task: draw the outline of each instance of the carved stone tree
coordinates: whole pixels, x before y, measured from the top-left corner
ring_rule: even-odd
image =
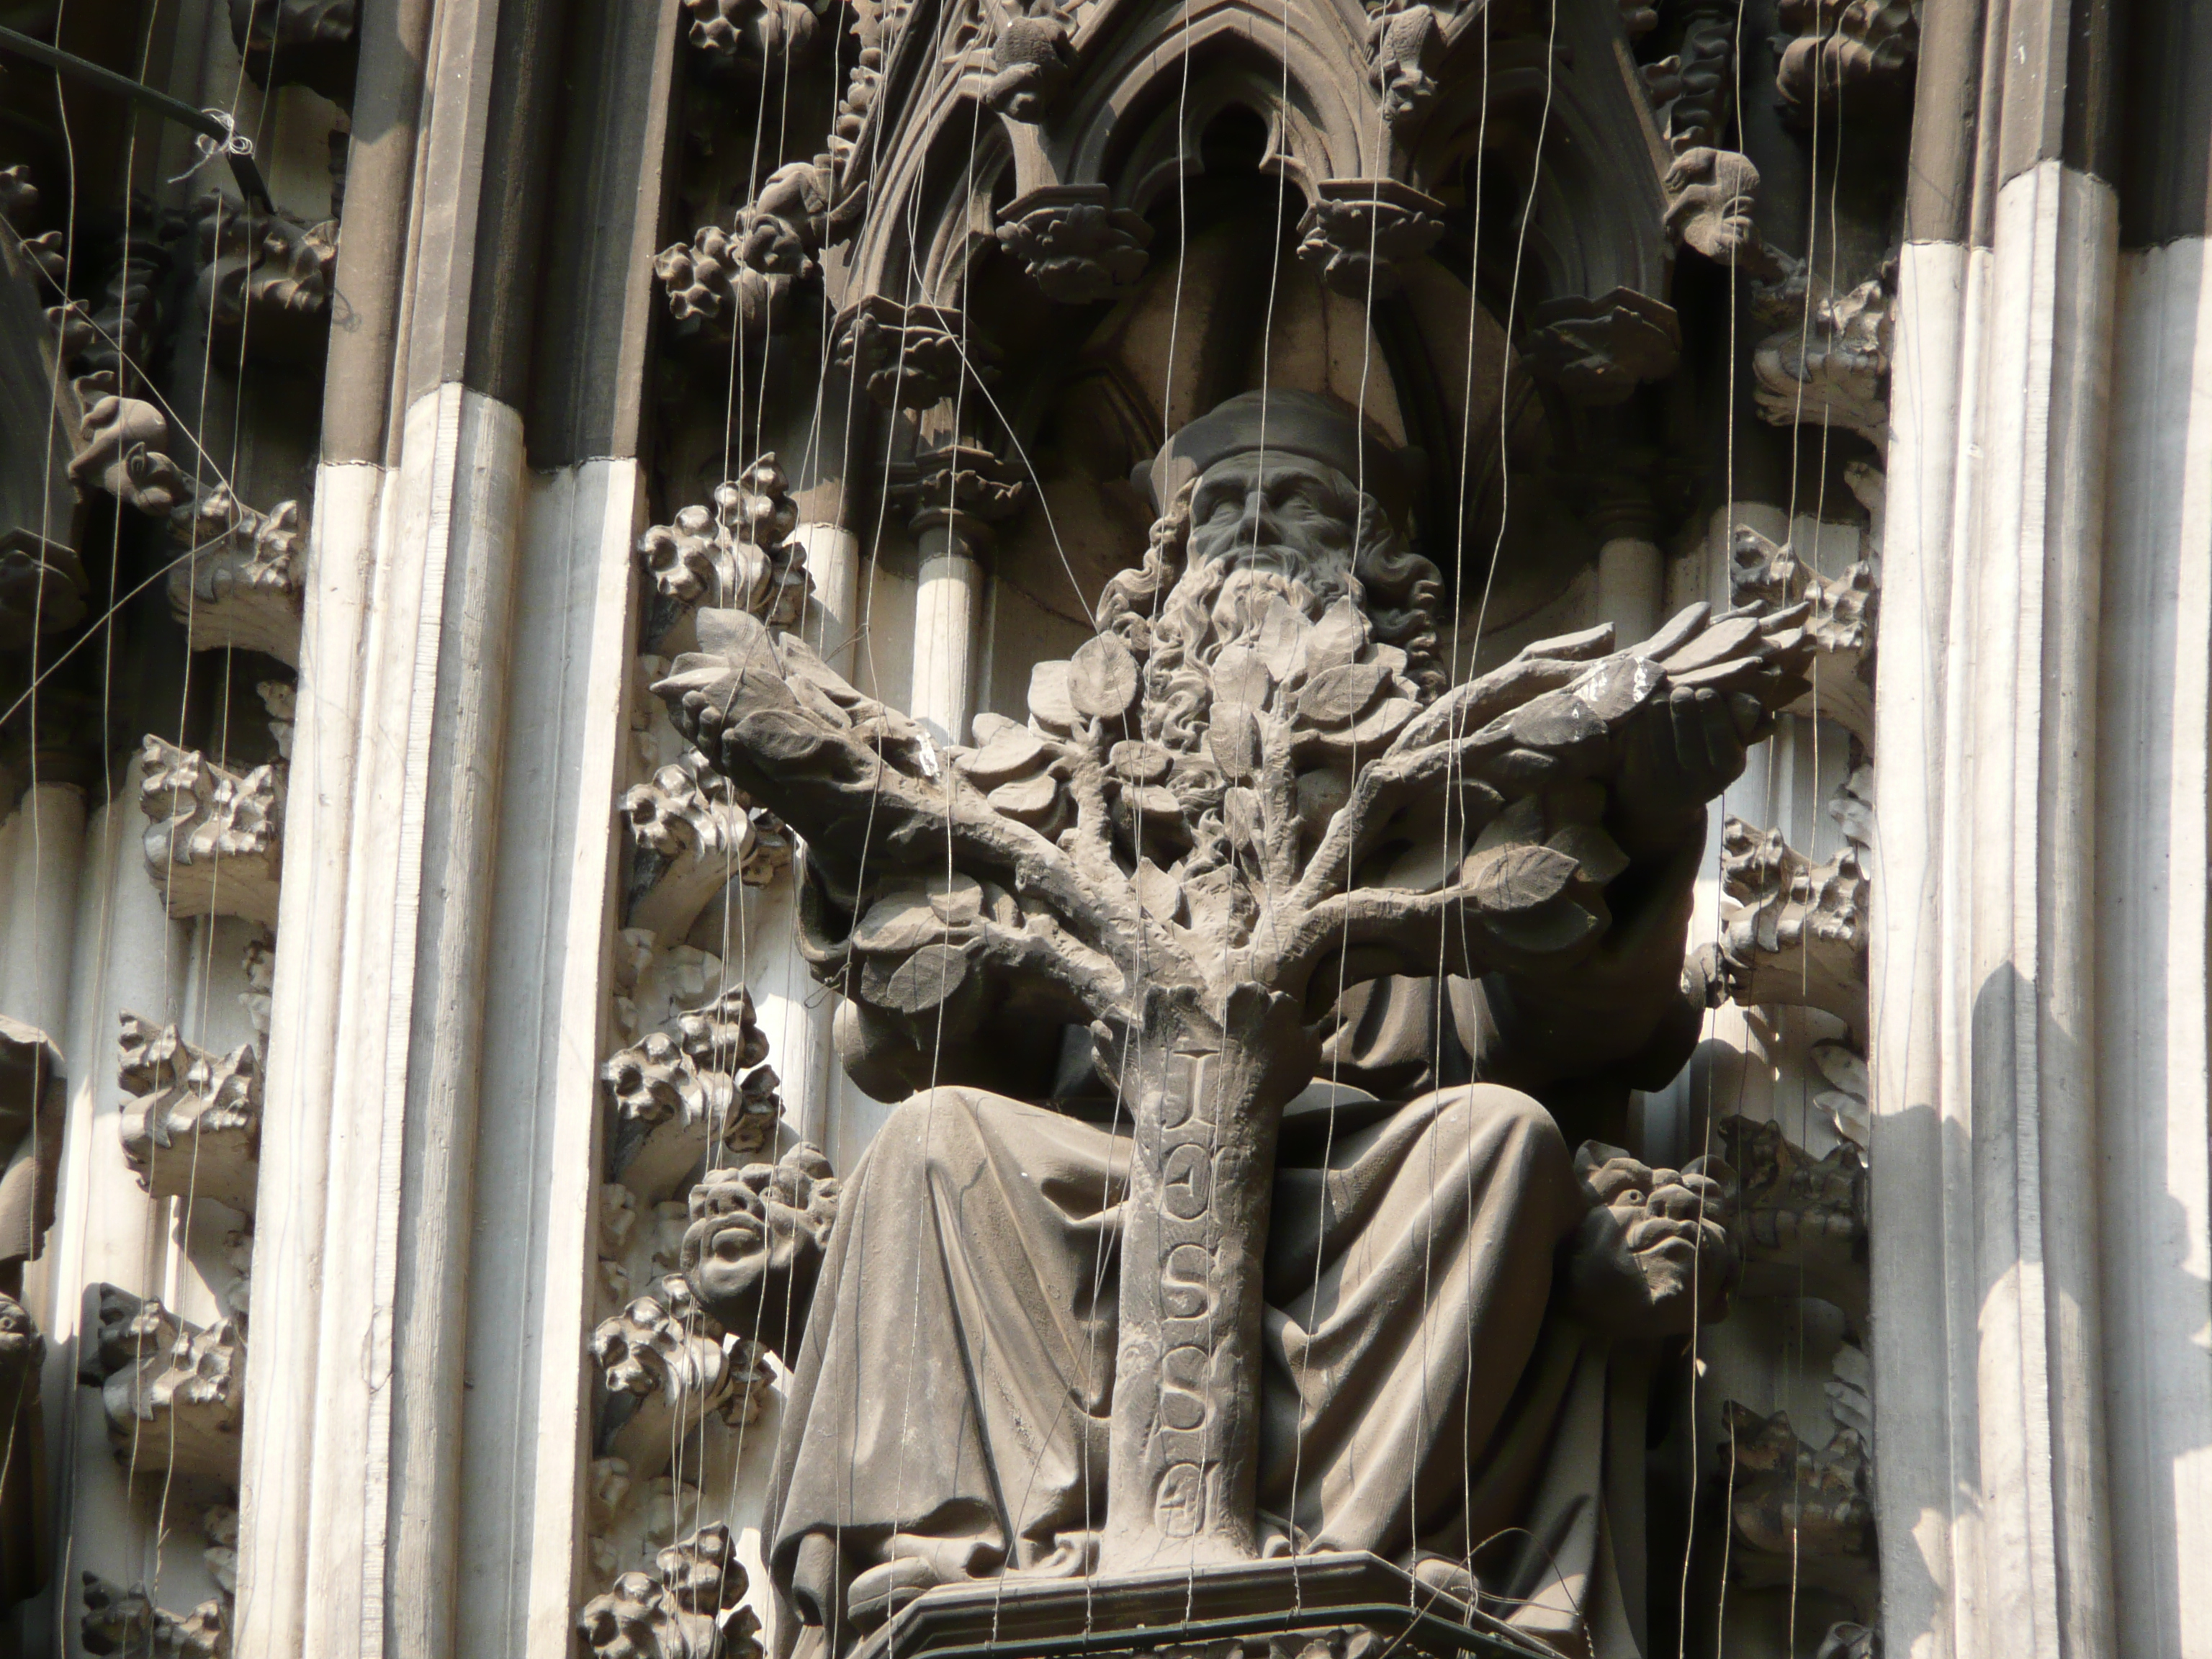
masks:
[[[1318,1021],[1348,986],[1387,975],[1569,974],[1604,948],[1611,920],[1605,887],[1630,861],[1607,827],[1613,794],[1633,795],[1650,744],[1682,721],[1719,717],[1749,741],[1802,689],[1804,608],[1718,617],[1694,606],[1632,652],[1616,652],[1609,626],[1531,647],[1504,665],[1446,691],[1424,638],[1394,644],[1352,596],[1319,604],[1278,564],[1218,601],[1234,623],[1207,652],[1188,652],[1157,623],[1197,523],[1221,572],[1240,569],[1207,492],[1273,496],[1315,469],[1272,452],[1206,472],[1158,525],[1143,568],[1110,585],[1094,639],[1033,675],[1028,726],[998,723],[978,750],[941,750],[912,721],[849,686],[800,641],[738,611],[701,611],[697,645],[655,689],[709,763],[805,837],[802,939],[817,975],[844,993],[848,1065],[927,1076],[933,1049],[972,1032],[988,1009],[1089,1026],[1094,1060],[1133,1127],[1122,1260],[1158,1268],[1122,1273],[1102,1571],[1255,1558],[1262,1261],[1281,1114],[1316,1075]]]

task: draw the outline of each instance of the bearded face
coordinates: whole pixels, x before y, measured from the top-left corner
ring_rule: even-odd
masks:
[[[1216,647],[1243,636],[1257,626],[1271,599],[1280,595],[1311,618],[1340,597],[1360,593],[1353,569],[1360,499],[1352,483],[1320,464],[1290,456],[1249,454],[1228,458],[1206,472],[1193,495],[1187,571],[1176,587],[1185,611],[1203,606]]]

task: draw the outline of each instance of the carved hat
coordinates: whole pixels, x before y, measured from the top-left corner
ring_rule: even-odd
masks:
[[[1261,452],[1297,456],[1322,462],[1358,483],[1380,501],[1401,531],[1406,530],[1413,487],[1408,453],[1394,446],[1370,422],[1363,424],[1352,409],[1334,397],[1302,391],[1277,389],[1242,392],[1176,432],[1148,467],[1139,466],[1135,483],[1150,492],[1157,511],[1171,500],[1183,482],[1234,456]]]

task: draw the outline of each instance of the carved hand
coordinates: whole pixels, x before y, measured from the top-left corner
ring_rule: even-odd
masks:
[[[1619,1149],[1590,1141],[1576,1153],[1577,1175],[1593,1205],[1569,1248],[1565,1288],[1574,1311],[1595,1325],[1617,1334],[1645,1337],[1684,1334],[1724,1315],[1737,1264],[1729,1230],[1735,1207],[1735,1178],[1727,1164],[1714,1157],[1695,1159],[1682,1170],[1654,1170]]]
[[[823,1253],[836,1217],[839,1186],[820,1151],[802,1144],[779,1162],[710,1171],[690,1194],[690,1224],[681,1246],[681,1267],[696,1300],[729,1331],[763,1344],[788,1359],[794,1354],[807,1317]]]

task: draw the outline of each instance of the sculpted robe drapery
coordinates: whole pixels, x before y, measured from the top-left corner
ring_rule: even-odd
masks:
[[[1348,1002],[1328,1061],[1340,1082],[1420,1087],[1405,1105],[1359,1102],[1286,1117],[1267,1248],[1260,1507],[1273,1552],[1365,1549],[1409,1566],[1427,1555],[1471,1564],[1491,1609],[1563,1647],[1611,1656],[1635,1650],[1605,1525],[1607,1360],[1604,1345],[1555,1305],[1557,1255],[1588,1209],[1565,1139],[1544,1107],[1515,1090],[1462,1079],[1485,1022],[1476,988],[1455,985],[1449,1017],[1432,1023],[1433,985],[1396,981]],[[1103,1520],[1118,1290],[1121,1200],[1130,1145],[1115,1127],[972,1089],[948,1086],[897,1109],[850,1176],[793,1378],[770,1508],[768,1549],[774,1577],[801,1620],[800,1648],[842,1651],[861,1633],[842,1611],[858,1578],[865,1607],[891,1584],[1084,1571]]]

